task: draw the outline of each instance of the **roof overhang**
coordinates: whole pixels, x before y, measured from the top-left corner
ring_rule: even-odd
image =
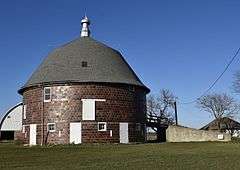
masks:
[[[150,89],[148,87],[136,84],[130,84],[118,82],[99,82],[89,81],[81,82],[72,80],[70,81],[60,81],[50,82],[46,82],[39,84],[33,84],[28,86],[24,86],[18,90],[18,93],[22,95],[24,92],[25,91],[29,89],[39,87],[39,88],[42,87],[56,85],[73,85],[90,84],[103,84],[107,85],[105,84],[120,85],[130,85],[139,87],[145,90],[145,91],[147,95],[150,91]]]

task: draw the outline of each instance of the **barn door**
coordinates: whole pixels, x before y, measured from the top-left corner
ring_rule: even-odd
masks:
[[[120,123],[120,128],[119,126],[120,130],[119,128],[120,143],[129,143],[128,130],[128,123]]]
[[[36,145],[36,141],[37,129],[37,124],[30,124],[30,131],[29,144],[32,145]]]
[[[81,122],[73,122],[75,123],[70,123],[70,143],[78,144],[82,143],[82,137],[81,128],[82,130],[81,126]]]

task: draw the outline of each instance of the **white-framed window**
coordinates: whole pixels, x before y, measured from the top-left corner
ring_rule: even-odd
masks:
[[[26,119],[26,115],[27,105],[25,103],[23,106],[23,119]]]
[[[51,87],[45,87],[44,90],[44,102],[50,102],[51,100]]]
[[[56,130],[56,123],[48,123],[47,126],[47,131],[50,132],[55,132]]]
[[[24,125],[22,125],[22,133],[25,133],[26,131],[26,126]]]
[[[106,131],[107,129],[107,123],[105,122],[98,122],[98,131]]]

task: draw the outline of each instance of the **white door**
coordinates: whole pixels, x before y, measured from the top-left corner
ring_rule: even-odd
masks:
[[[129,143],[128,130],[128,123],[120,123],[119,136],[120,134],[120,143]]]
[[[36,145],[36,141],[37,129],[37,124],[30,124],[30,131],[29,144],[32,145]]]
[[[79,144],[83,141],[81,141],[82,136],[81,131],[82,127],[81,129],[81,122],[73,122],[75,123],[70,123],[70,143]]]

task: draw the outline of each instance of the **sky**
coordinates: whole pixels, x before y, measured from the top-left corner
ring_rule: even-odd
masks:
[[[178,103],[179,119],[180,124],[191,127],[199,128],[213,119],[209,114],[196,107],[196,104],[180,104],[196,99],[206,90],[223,70],[240,45],[240,0],[180,0],[159,0],[153,1],[149,0],[135,1],[123,0],[119,1],[105,0],[98,1],[86,0],[43,0],[39,1],[25,0],[2,0],[0,7],[0,82],[0,114],[4,114],[10,107],[20,102],[23,98],[16,92],[28,79],[33,72],[50,51],[80,36],[80,21],[86,12],[91,21],[91,36],[96,39],[120,51],[125,58],[146,86],[150,88],[152,94],[158,94],[161,88],[170,89],[179,99]],[[233,74],[240,69],[240,57],[239,55],[211,92],[219,93],[226,92],[238,99],[238,95],[234,94],[232,88]]]

